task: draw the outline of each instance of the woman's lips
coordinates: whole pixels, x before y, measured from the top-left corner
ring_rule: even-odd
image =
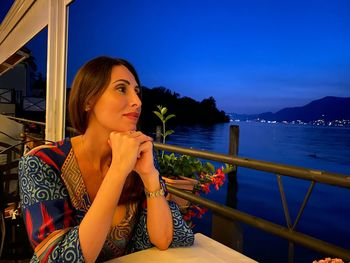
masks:
[[[138,119],[140,114],[137,112],[131,112],[129,113],[123,114],[123,116],[124,116],[131,119],[136,120]]]

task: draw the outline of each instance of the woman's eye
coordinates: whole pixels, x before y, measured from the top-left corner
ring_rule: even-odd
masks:
[[[117,85],[116,90],[122,93],[125,93],[126,89],[126,87],[124,86],[118,86]]]
[[[141,93],[141,89],[138,87],[137,88],[136,86],[135,91],[138,95]]]

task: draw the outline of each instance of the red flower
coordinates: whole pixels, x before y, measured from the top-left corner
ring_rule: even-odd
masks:
[[[220,190],[218,189],[224,184],[225,180],[225,173],[224,173],[222,168],[218,168],[215,172],[211,172],[211,169],[206,172],[202,171],[199,173],[197,175],[198,184],[195,187],[194,194],[199,195],[202,193],[207,194],[211,192],[210,188],[212,184],[216,190]],[[203,208],[197,205],[193,204],[192,203],[183,216],[183,218],[187,223],[190,228],[192,228],[195,226],[192,222],[191,220],[193,217],[202,218],[202,217],[208,210],[207,208]]]
[[[210,191],[210,184],[208,183],[204,184],[201,185],[201,190],[206,194],[208,194]]]

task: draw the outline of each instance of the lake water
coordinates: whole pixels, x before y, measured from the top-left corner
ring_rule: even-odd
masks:
[[[268,161],[350,175],[350,128],[308,126],[246,122],[235,122],[205,127],[200,126],[184,127],[177,127],[174,134],[169,137],[167,143],[203,150],[213,151],[228,154],[229,130],[229,125],[239,125],[240,130],[239,149],[239,156],[254,159]],[[316,184],[305,210],[297,226],[296,230],[338,245],[350,249],[350,229],[349,225],[350,211],[350,190],[322,184]],[[238,210],[245,212],[281,225],[286,225],[276,177],[274,174],[265,173],[244,168],[238,168]],[[282,239],[242,224],[243,236],[243,253],[261,262],[288,262],[288,242]],[[309,186],[309,182],[283,176],[283,183],[291,217],[293,222]],[[295,251],[295,262],[311,262],[324,256],[302,247],[296,246]],[[203,219],[194,221],[197,225],[194,230],[209,235],[211,231],[211,215],[209,211]],[[225,184],[218,192],[214,190],[206,197],[225,204],[227,187]]]

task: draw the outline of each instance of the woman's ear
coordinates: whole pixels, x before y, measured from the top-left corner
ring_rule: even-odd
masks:
[[[91,110],[92,106],[92,105],[91,101],[88,101],[85,105],[85,109],[83,109],[87,112]]]

